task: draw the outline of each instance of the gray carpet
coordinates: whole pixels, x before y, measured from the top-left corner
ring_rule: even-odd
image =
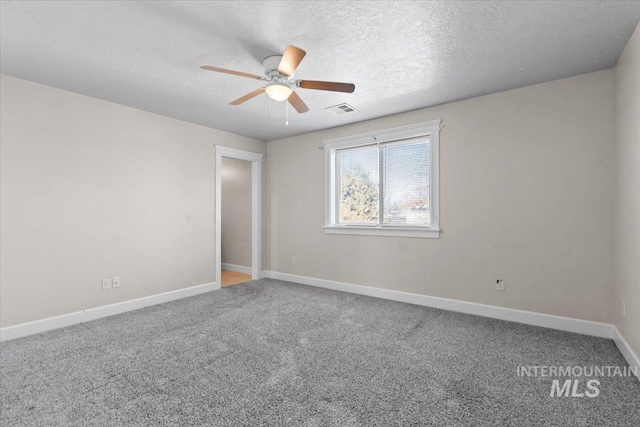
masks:
[[[551,378],[518,378],[516,368],[520,365],[573,365],[586,366],[627,365],[613,341],[265,279],[177,301],[1,344],[1,422],[2,426],[103,425],[219,425],[366,426],[421,425],[456,426],[615,425],[640,426],[640,382],[634,377],[601,378],[600,396],[593,398],[549,397]]]

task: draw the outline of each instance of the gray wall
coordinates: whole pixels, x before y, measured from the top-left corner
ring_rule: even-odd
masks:
[[[222,262],[239,266],[251,267],[251,163],[247,161],[222,157],[222,174],[221,190],[222,195],[221,212],[221,243],[222,247],[221,252]]]
[[[607,70],[575,77],[285,139],[268,142],[269,234],[270,270],[280,272],[370,286],[604,322],[612,322],[613,293],[612,274],[613,97],[614,70]],[[440,221],[443,232],[440,239],[430,239],[324,234],[324,153],[317,148],[327,139],[424,121],[442,118],[445,126],[440,137]],[[495,279],[505,280],[506,292],[495,291]]]
[[[214,143],[264,153],[266,149],[264,142],[223,132],[3,75],[1,79],[0,214],[1,218],[0,261],[0,323],[3,327],[214,281]],[[101,291],[101,278],[121,277],[121,288]]]
[[[615,300],[615,324],[634,350],[640,356],[640,24],[622,54],[616,68],[616,108],[615,135],[616,190],[614,222]],[[626,317],[622,316],[622,301],[626,304]]]

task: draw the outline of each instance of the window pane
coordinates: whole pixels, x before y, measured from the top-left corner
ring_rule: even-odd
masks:
[[[429,193],[429,139],[424,139],[414,143],[385,145],[382,147],[383,165],[384,212],[383,223],[394,225],[428,225],[430,218],[429,212],[430,208]]]
[[[357,148],[340,150],[336,152],[336,164],[338,187],[338,197],[337,203],[339,223],[348,224],[378,224],[379,198],[379,191],[378,186],[379,174],[378,146],[367,146]]]

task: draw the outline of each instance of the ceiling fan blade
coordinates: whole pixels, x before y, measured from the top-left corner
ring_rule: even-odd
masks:
[[[309,111],[309,108],[297,94],[296,91],[292,92],[288,99],[288,101],[294,108],[298,113],[302,114]]]
[[[287,76],[292,76],[300,63],[306,54],[305,51],[295,46],[289,45],[286,49],[284,53],[280,63],[278,67],[278,71],[283,74]]]
[[[201,66],[200,68],[204,70],[206,70],[224,73],[244,77],[261,80],[263,78],[259,76],[253,74],[236,71],[217,67],[209,66]]]
[[[335,91],[340,92],[353,93],[355,89],[355,85],[351,83],[328,82],[324,81],[300,80],[298,83],[298,87],[307,89],[311,89],[329,91]]]
[[[231,102],[230,105],[238,105],[243,103],[265,92],[265,88],[260,88],[247,94]]]

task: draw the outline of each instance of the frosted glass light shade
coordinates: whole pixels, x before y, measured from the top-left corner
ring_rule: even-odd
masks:
[[[270,98],[276,101],[282,101],[286,100],[290,96],[292,92],[292,88],[282,84],[274,83],[267,86],[265,90]]]

